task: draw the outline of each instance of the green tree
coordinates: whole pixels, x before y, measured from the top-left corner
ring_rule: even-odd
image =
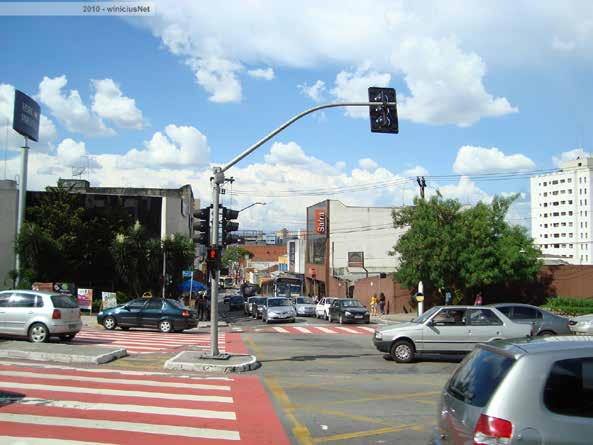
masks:
[[[177,297],[179,294],[178,288],[183,279],[182,274],[183,270],[192,270],[195,254],[195,249],[193,241],[189,238],[181,234],[175,234],[164,239],[162,243],[162,247],[166,255],[167,264],[166,269],[167,274],[171,276],[171,282],[167,290],[168,296]]]
[[[438,193],[429,200],[415,199],[414,206],[394,210],[393,219],[395,228],[409,228],[389,254],[399,258],[400,265],[393,278],[409,287],[415,287],[421,280],[427,292],[441,288],[449,289],[455,294],[462,292],[467,302],[475,292],[495,286],[534,281],[541,265],[537,258],[540,253],[522,227],[509,225],[505,220],[505,215],[517,196],[507,198],[495,197],[491,204],[480,203],[465,210],[457,200],[445,199]]]
[[[233,263],[238,263],[244,260],[246,254],[250,259],[254,256],[251,252],[240,246],[230,246],[225,249],[221,259],[223,269],[231,267]]]

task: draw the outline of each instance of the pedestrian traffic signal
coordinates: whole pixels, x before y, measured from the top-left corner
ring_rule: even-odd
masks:
[[[387,88],[369,87],[368,92],[369,102],[376,102],[381,103],[369,107],[371,130],[373,132],[388,133],[398,133],[398,118],[396,105],[386,105],[389,103],[396,103],[396,93],[394,88]]]
[[[222,246],[226,245],[231,244],[234,239],[230,235],[230,233],[239,230],[239,223],[232,220],[238,219],[239,211],[230,209],[223,207],[222,210]]]
[[[198,232],[194,234],[193,239],[196,243],[204,245],[208,245],[211,243],[210,236],[210,207],[206,207],[196,211],[193,214],[194,220],[193,225],[193,229]]]
[[[206,260],[207,266],[209,270],[219,270],[221,263],[221,251],[219,246],[210,246],[207,250]]]

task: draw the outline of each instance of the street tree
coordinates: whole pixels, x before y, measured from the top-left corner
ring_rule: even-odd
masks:
[[[414,206],[393,210],[393,219],[395,228],[409,228],[389,254],[398,257],[400,264],[394,275],[394,279],[413,289],[421,280],[426,290],[446,289],[464,296],[467,303],[476,292],[493,287],[527,283],[535,280],[541,264],[538,258],[540,251],[536,248],[523,227],[510,225],[505,219],[508,209],[517,197],[495,197],[490,204],[481,202],[473,207],[465,208],[457,200],[445,199],[438,193],[428,200],[415,199]]]
[[[249,258],[253,258],[254,254],[244,248],[240,246],[230,246],[226,247],[221,259],[223,269],[224,268],[229,268],[235,263],[239,263],[244,260],[245,256]]]
[[[171,278],[168,288],[167,296],[177,297],[179,293],[178,288],[183,279],[181,274],[185,270],[193,270],[193,266],[195,254],[194,242],[186,236],[177,233],[165,238],[162,242],[162,248],[166,255],[166,272]]]

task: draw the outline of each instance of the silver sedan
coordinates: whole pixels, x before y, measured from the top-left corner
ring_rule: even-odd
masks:
[[[577,335],[593,335],[593,314],[588,314],[573,318],[570,322],[570,328],[573,333]]]

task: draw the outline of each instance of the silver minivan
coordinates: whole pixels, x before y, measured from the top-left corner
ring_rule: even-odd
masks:
[[[394,360],[401,363],[408,363],[414,360],[416,353],[463,353],[471,351],[476,344],[499,339],[530,336],[534,328],[531,324],[515,323],[494,307],[474,306],[437,306],[432,308],[419,317],[407,323],[383,327],[375,331],[373,339],[375,346],[379,351],[390,353]]]
[[[19,336],[27,336],[30,341],[36,343],[46,342],[50,336],[57,336],[63,340],[71,340],[80,331],[82,324],[79,307],[76,301],[70,296],[39,291],[17,290],[0,291],[0,334]]]
[[[502,341],[479,345],[458,367],[444,387],[437,410],[437,426],[434,430],[431,445],[497,444],[506,445],[588,445],[593,442],[593,337],[564,336],[560,337],[551,336],[527,339]]]

